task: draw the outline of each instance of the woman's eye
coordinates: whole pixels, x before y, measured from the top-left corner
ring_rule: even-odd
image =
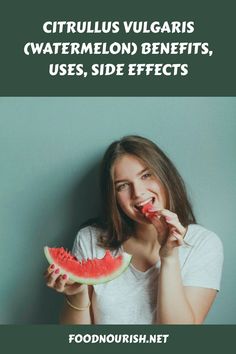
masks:
[[[143,179],[147,179],[147,178],[151,177],[151,173],[145,173],[142,177]]]
[[[127,184],[129,183],[123,183],[123,184],[118,186],[117,189],[118,192],[123,190],[127,189],[129,185]]]

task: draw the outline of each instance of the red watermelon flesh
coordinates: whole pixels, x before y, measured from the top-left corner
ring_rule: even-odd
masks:
[[[118,256],[114,257],[109,250],[105,251],[104,257],[100,259],[96,258],[79,261],[77,258],[63,248],[50,248],[46,246],[44,248],[44,252],[49,264],[55,264],[55,266],[61,270],[60,274],[67,274],[70,280],[83,284],[91,284],[91,285],[104,283],[110,281],[114,279],[124,272],[127,268],[129,264],[132,256],[124,252]]]
[[[156,216],[157,212],[155,211],[148,211],[153,208],[153,207],[152,203],[148,203],[146,204],[142,207],[141,212],[145,215],[147,213],[148,213],[147,217],[151,219]]]

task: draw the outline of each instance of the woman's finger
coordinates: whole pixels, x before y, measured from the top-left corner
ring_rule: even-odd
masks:
[[[179,234],[176,230],[175,228],[172,228],[170,232],[170,235],[169,240],[171,241],[175,241],[176,245],[179,246],[183,246],[181,245],[185,246],[190,247],[192,246],[184,240],[184,235]]]
[[[160,210],[160,216],[161,214],[164,218],[165,216],[165,221],[170,225],[175,227],[178,233],[184,236],[186,232],[186,230],[182,224],[180,222],[178,218],[177,214],[174,213],[169,211],[170,210],[162,209],[164,210]]]
[[[55,282],[54,287],[57,292],[62,292],[60,293],[64,292],[67,280],[68,280],[68,278],[66,274],[62,274],[64,275],[61,275],[57,278]]]
[[[54,264],[51,264],[44,273],[45,274],[43,274],[45,278],[49,278],[48,277],[55,269],[56,268]]]
[[[178,246],[180,246],[184,244],[184,241],[182,235],[178,234],[174,229],[171,234],[171,237],[170,238],[175,241],[177,241]]]
[[[58,268],[56,268],[53,272],[49,274],[47,278],[46,285],[51,288],[53,288],[57,279],[60,275],[60,269]]]

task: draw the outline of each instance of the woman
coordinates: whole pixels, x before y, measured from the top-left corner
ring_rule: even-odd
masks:
[[[78,234],[74,243],[73,252],[78,259],[85,258],[103,257],[105,248],[109,248],[115,254],[124,251],[132,255],[131,264],[125,272],[111,282],[94,286],[71,284],[65,275],[52,265],[46,272],[46,280],[48,286],[66,295],[65,307],[61,317],[61,323],[71,324],[199,324],[203,322],[213,303],[220,285],[223,257],[222,245],[217,235],[197,224],[181,177],[171,161],[154,143],[145,138],[137,136],[128,136],[112,143],[108,148],[104,156],[101,167],[101,191],[103,214],[99,221],[81,229]],[[143,214],[142,209],[145,204],[150,204],[153,218],[147,213]]]

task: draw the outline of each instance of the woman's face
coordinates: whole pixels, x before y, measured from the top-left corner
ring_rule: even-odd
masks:
[[[113,175],[116,193],[117,201],[124,213],[133,220],[140,223],[150,223],[150,221],[144,217],[141,211],[141,207],[147,203],[151,203],[158,209],[163,209],[166,205],[166,200],[164,187],[153,173],[146,166],[143,161],[132,155],[126,154],[116,161],[113,167]]]

